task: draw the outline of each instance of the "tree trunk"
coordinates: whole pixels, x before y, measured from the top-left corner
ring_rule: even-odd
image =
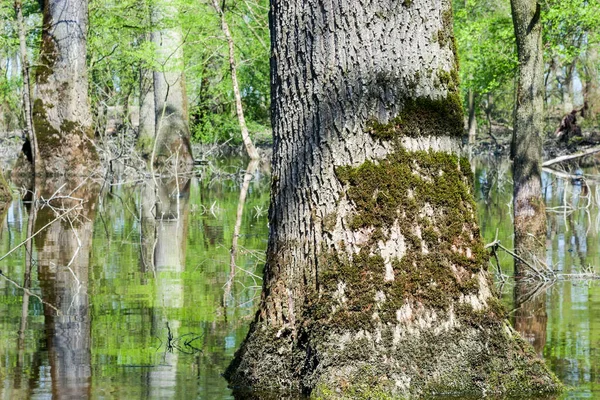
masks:
[[[584,100],[587,107],[585,111],[585,118],[588,119],[594,120],[600,111],[600,84],[598,70],[600,62],[599,54],[597,44],[588,47],[587,54],[586,67],[585,98]]]
[[[154,5],[152,13],[152,23],[160,28],[150,35],[157,50],[156,61],[160,67],[153,73],[154,91],[155,122],[156,128],[151,161],[154,166],[164,167],[173,166],[179,171],[188,171],[193,164],[193,160],[190,139],[190,134],[187,117],[187,102],[183,61],[183,39],[180,29],[168,21],[177,15],[177,9],[170,0],[165,0]]]
[[[149,157],[152,152],[153,143],[156,130],[155,110],[154,97],[153,76],[152,72],[143,67],[140,70],[140,88],[139,109],[138,142],[138,147],[144,157]]]
[[[40,156],[44,164],[46,173],[52,175],[86,175],[98,166],[98,156],[92,140],[93,133],[90,106],[88,96],[88,86],[86,62],[86,37],[88,26],[88,0],[48,0],[44,2],[42,41],[39,65],[36,72],[37,94],[33,108],[33,122],[37,137]]]
[[[28,59],[25,26],[22,10],[22,0],[16,0],[14,5],[16,13],[18,29],[23,81],[23,102],[27,133],[25,138],[28,142],[24,148],[29,150],[28,157],[34,172],[39,171],[44,171],[44,167],[39,152],[36,135],[34,131],[33,123],[32,104],[32,86],[30,82],[30,67]]]
[[[219,15],[221,20],[222,30],[225,34],[228,45],[229,59],[232,83],[236,104],[236,111],[241,131],[243,142],[248,156],[253,160],[259,159],[260,157],[250,137],[248,129],[245,120],[241,96],[237,76],[237,71],[235,59],[234,44],[225,16],[224,12],[219,5],[219,0],[213,0],[213,6]]]
[[[514,211],[515,248],[517,255],[530,260],[542,259],[545,246],[546,222],[545,207],[542,195],[541,181],[543,132],[543,93],[544,89],[543,74],[544,67],[540,17],[540,5],[534,0],[511,0],[512,11],[519,61],[519,75],[512,147],[514,191],[513,203]],[[515,267],[517,275],[525,272],[516,261]]]
[[[477,131],[477,123],[475,105],[475,95],[473,90],[469,88],[468,95],[468,136],[469,144],[473,145],[476,141]]]
[[[9,185],[6,180],[3,173],[2,169],[0,167],[0,209],[3,209],[2,205],[10,202],[12,198]]]
[[[573,93],[573,80],[577,58],[566,67],[566,72],[562,87],[562,92],[563,112],[567,113],[571,112],[574,108]]]
[[[274,146],[269,240],[260,308],[245,340],[225,374],[234,388],[300,390],[317,397],[367,398],[445,393],[488,393],[554,391],[560,386],[533,352],[505,322],[505,314],[486,271],[487,259],[477,224],[469,160],[458,155],[464,126],[459,90],[450,1],[419,0],[400,2],[391,0],[332,3],[316,1],[298,2],[275,0],[271,4],[272,54],[271,69]]]

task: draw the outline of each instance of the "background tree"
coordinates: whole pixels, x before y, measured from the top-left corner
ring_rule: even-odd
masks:
[[[44,163],[46,174],[69,174],[78,175],[87,174],[97,166],[98,158],[96,150],[92,142],[92,122],[88,92],[88,79],[86,57],[86,35],[88,27],[88,0],[70,0],[64,1],[48,0],[44,2],[42,40],[39,65],[36,72],[36,96],[33,109],[34,128],[37,136],[40,155]]]
[[[389,394],[401,396],[440,393],[544,392],[557,390],[561,386],[504,320],[506,316],[495,295],[486,267],[486,256],[477,225],[472,194],[472,178],[469,161],[458,156],[463,124],[450,1],[358,1],[334,4],[312,1],[301,3],[275,0],[272,4],[272,63],[274,148],[269,240],[261,305],[246,339],[226,374],[232,386],[300,390],[320,397],[383,397]]]
[[[511,0],[514,27],[519,59],[519,77],[516,98],[514,128],[512,143],[514,194],[513,200],[515,239],[515,251],[522,257],[530,259],[542,259],[545,246],[546,220],[544,201],[542,195],[541,176],[542,148],[544,132],[543,119],[544,66],[542,42],[541,5],[535,0]],[[517,269],[517,274],[526,272]]]

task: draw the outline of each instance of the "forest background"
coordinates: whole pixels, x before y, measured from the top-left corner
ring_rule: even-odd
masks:
[[[184,68],[192,142],[242,144],[232,84],[227,41],[221,27],[221,17],[210,0],[169,0],[178,11],[161,20],[162,27],[152,24],[149,11],[157,0],[90,0],[89,5],[89,22],[87,59],[90,97],[96,136],[119,133],[136,134],[139,116],[141,70],[159,70],[155,46],[148,38],[153,30],[180,26],[183,39]],[[466,125],[470,142],[476,142],[476,134],[481,140],[496,144],[511,136],[518,64],[509,0],[454,0],[455,27],[460,63],[461,90],[467,117]],[[599,54],[600,28],[600,0],[547,0],[539,3],[544,33],[546,129],[548,135],[554,131],[563,115],[587,104],[583,120],[578,120],[585,131],[597,126],[600,113]],[[233,37],[238,77],[246,121],[255,144],[268,144],[270,140],[270,109],[268,0],[224,0],[221,6]],[[13,0],[3,0],[0,4],[0,137],[20,140],[19,132],[25,127],[22,68],[20,62],[18,30]],[[42,27],[41,0],[24,0],[23,4],[28,52],[32,75],[38,62]]]

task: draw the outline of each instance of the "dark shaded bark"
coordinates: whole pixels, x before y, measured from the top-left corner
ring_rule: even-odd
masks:
[[[414,396],[438,393],[525,393],[555,391],[561,386],[508,324],[486,269],[487,258],[477,225],[470,164],[459,152],[465,124],[459,93],[450,1],[432,0],[324,3],[315,0],[301,3],[275,0],[271,2],[271,69],[274,145],[269,240],[260,308],[246,338],[225,375],[236,389],[299,391],[321,398],[370,398]]]
[[[544,202],[542,196],[541,180],[543,132],[544,131],[543,116],[544,67],[540,17],[540,4],[533,0],[511,0],[512,11],[519,61],[519,79],[518,83],[512,146],[514,193],[513,203],[514,211],[515,249],[519,256],[532,261],[536,259],[542,260],[545,246],[546,220]],[[515,265],[517,275],[525,272],[516,260]]]
[[[88,83],[86,61],[86,36],[88,28],[88,0],[46,0],[44,3],[42,41],[39,64],[36,71],[36,96],[33,107],[33,122],[39,149],[45,172],[50,175],[86,175],[98,167],[99,159],[92,140],[93,134],[91,113],[88,95]]]

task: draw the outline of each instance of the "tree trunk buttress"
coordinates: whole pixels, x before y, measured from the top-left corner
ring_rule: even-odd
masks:
[[[156,61],[159,68],[153,73],[154,89],[155,125],[156,130],[152,154],[152,162],[157,166],[164,167],[174,164],[179,171],[189,170],[193,164],[193,160],[187,116],[187,103],[183,57],[183,36],[179,28],[173,25],[172,19],[176,17],[178,11],[170,0],[164,0],[153,5],[152,23],[159,28],[151,36],[156,49]]]
[[[45,173],[52,175],[86,175],[98,166],[99,159],[92,140],[93,131],[90,105],[88,97],[88,84],[86,60],[86,38],[88,26],[88,0],[46,0],[44,4],[42,41],[39,65],[36,71],[37,91],[33,107],[33,120],[40,156],[44,164]]]
[[[526,259],[542,259],[545,249],[546,217],[541,184],[543,129],[543,116],[544,66],[541,36],[540,5],[534,0],[511,0],[512,12],[519,59],[519,78],[517,89],[512,149],[513,163],[514,194],[513,201],[514,213],[515,247],[517,254]],[[516,261],[516,274],[526,273]]]
[[[472,176],[468,160],[458,156],[464,123],[460,98],[450,2],[429,0],[326,3],[316,2],[271,1],[271,69],[274,146],[269,240],[260,308],[246,338],[225,375],[236,389],[301,391],[320,398],[341,397],[407,396],[428,393],[490,393],[555,391],[560,385],[508,323],[486,270],[487,257],[478,228],[472,192]]]

